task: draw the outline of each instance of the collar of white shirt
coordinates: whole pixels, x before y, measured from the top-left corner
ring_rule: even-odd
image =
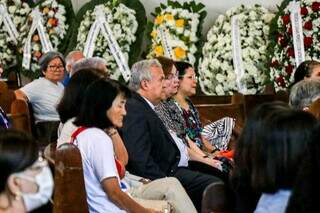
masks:
[[[142,96],[141,96],[148,104],[154,111],[155,106],[146,98]]]

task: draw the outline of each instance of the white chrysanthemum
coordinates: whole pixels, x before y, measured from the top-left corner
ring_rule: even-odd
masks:
[[[106,16],[106,20],[107,20],[115,38],[116,39],[125,58],[128,62],[129,58],[130,47],[136,40],[135,34],[138,28],[138,23],[135,17],[136,12],[123,4],[119,4],[117,7],[112,10],[111,7],[112,7],[110,3],[106,3],[103,10]],[[108,41],[104,37],[100,31],[95,44],[95,49],[93,55],[101,57],[105,59],[107,66],[111,78],[118,80],[121,76],[120,70],[119,70],[115,60],[109,49]],[[88,33],[92,24],[95,20],[95,14],[91,11],[87,11],[83,18],[78,31],[77,41],[77,45],[76,49],[83,50],[87,39]],[[97,5],[94,10],[96,11]]]
[[[254,94],[263,90],[266,77],[264,73],[267,69],[266,58],[266,49],[268,42],[267,38],[270,28],[264,27],[269,25],[270,20],[273,15],[259,5],[249,6],[243,6],[232,8],[227,11],[225,16],[220,15],[214,25],[209,31],[207,37],[207,41],[203,49],[203,59],[199,66],[200,82],[201,89],[204,93],[210,95],[229,95],[238,90],[236,82],[239,81],[246,87],[242,92],[248,94]],[[232,36],[231,35],[232,30],[231,19],[236,14],[238,18],[241,47],[242,65],[244,72],[242,75],[235,71],[233,64]],[[211,74],[207,75],[209,71]]]

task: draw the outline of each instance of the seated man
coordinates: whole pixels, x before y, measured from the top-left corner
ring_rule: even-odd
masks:
[[[309,111],[309,106],[318,99],[320,98],[320,80],[306,79],[299,82],[293,86],[290,92],[289,103],[289,104],[292,108],[305,111]]]
[[[136,92],[132,98],[128,99],[126,107],[127,114],[124,120],[124,125],[121,131],[125,145],[129,154],[128,170],[134,174],[152,179],[152,180],[169,176],[175,176],[183,185],[198,211],[200,211],[201,207],[202,193],[208,184],[221,180],[213,176],[189,170],[188,167],[177,167],[180,163],[180,153],[176,144],[159,117],[157,115],[154,110],[154,106],[160,103],[163,96],[163,84],[164,76],[162,68],[156,59],[140,61],[133,65],[132,70],[132,75],[129,83],[129,87]]]
[[[78,50],[74,50],[76,51],[71,51],[66,57],[66,73],[64,78],[62,82],[62,83],[65,87],[68,84],[71,77],[72,70],[73,64],[80,60],[84,58],[84,56],[82,52]]]

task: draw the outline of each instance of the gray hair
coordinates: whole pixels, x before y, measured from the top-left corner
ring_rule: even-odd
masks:
[[[106,63],[104,59],[97,57],[94,57],[90,58],[85,58],[81,59],[73,64],[72,67],[72,71],[71,76],[78,71],[84,69],[94,69],[99,70],[102,72],[107,72]]]
[[[39,60],[39,64],[41,72],[41,73],[46,71],[49,64],[52,60],[56,58],[60,58],[60,59],[62,62],[65,69],[65,61],[64,57],[60,52],[50,51],[42,55],[40,59]]]
[[[131,76],[128,87],[132,90],[134,91],[138,91],[140,88],[140,84],[142,80],[151,80],[152,78],[151,73],[150,71],[151,67],[158,67],[163,68],[157,59],[146,59],[148,60],[144,60],[137,62],[132,66],[131,71]]]
[[[295,84],[292,88],[290,92],[289,103],[290,106],[295,109],[301,110],[306,107],[307,107],[319,98],[320,98],[320,80],[306,79]]]
[[[67,67],[70,63],[71,65],[75,62],[74,58],[74,55],[78,54],[82,54],[83,56],[83,53],[79,50],[76,50],[69,52],[65,59],[66,63],[66,65]]]

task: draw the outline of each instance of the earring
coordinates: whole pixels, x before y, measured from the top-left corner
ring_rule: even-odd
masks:
[[[14,199],[17,201],[21,200],[21,193],[22,192],[18,191],[14,193]]]

